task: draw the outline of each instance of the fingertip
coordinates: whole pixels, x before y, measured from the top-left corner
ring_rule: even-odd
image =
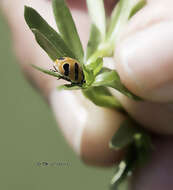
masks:
[[[80,157],[86,164],[100,166],[110,166],[116,163],[123,155],[123,151],[114,151],[109,148],[109,142],[116,131],[120,126],[121,122],[126,118],[123,115],[113,110],[96,106],[91,102],[84,97],[82,95],[80,92],[62,91],[60,92],[54,89],[50,97],[51,108],[52,107],[56,118],[60,128],[62,130],[63,134],[70,145],[73,149]]]
[[[172,52],[173,48],[173,40],[172,36],[173,30],[173,22],[169,20],[169,14],[165,15],[165,9],[160,8],[153,15],[151,10],[153,10],[153,6],[148,6],[139,14],[134,16],[125,29],[125,30],[117,44],[115,54],[116,68],[120,75],[121,80],[126,87],[135,94],[147,100],[161,102],[169,102],[173,100],[173,76],[172,78],[173,69],[172,64],[173,60],[173,56]]]
[[[117,112],[116,111],[104,108],[99,108],[95,109],[95,105],[93,108],[93,105],[90,109],[87,120],[86,125],[83,132],[83,136],[81,140],[81,157],[84,162],[91,165],[104,166],[112,166],[112,165],[117,163],[123,156],[125,152],[120,150],[116,151],[111,149],[110,150],[109,143],[112,137],[116,132],[125,118],[124,117],[124,116]]]

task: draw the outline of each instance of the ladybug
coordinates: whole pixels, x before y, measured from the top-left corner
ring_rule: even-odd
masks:
[[[54,62],[54,66],[55,72],[58,72],[61,76],[62,74],[62,78],[69,81],[73,83],[80,84],[82,84],[84,81],[84,76],[82,68],[77,60],[74,59],[69,57],[61,57],[55,60],[57,61]]]

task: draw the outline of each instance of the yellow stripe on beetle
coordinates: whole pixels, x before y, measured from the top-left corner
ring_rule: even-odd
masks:
[[[59,73],[64,77],[70,80],[71,82],[76,83],[83,83],[84,79],[84,77],[82,69],[78,61],[72,58],[68,57],[63,57],[59,58],[55,61],[54,66]]]

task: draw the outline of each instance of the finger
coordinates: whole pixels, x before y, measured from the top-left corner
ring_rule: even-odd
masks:
[[[37,71],[30,66],[31,63],[46,69],[50,69],[52,65],[52,62],[45,52],[42,50],[36,42],[32,33],[29,29],[24,19],[24,5],[30,6],[36,9],[52,27],[56,30],[57,29],[50,1],[46,1],[40,0],[36,1],[18,0],[15,1],[8,0],[4,1],[1,1],[1,6],[9,24],[14,43],[13,42],[14,47],[14,51],[25,74],[30,81],[41,91],[43,95],[47,98],[52,88],[53,90],[57,85],[57,81],[53,80],[52,78]],[[82,39],[83,45],[86,47],[89,30],[89,23],[87,14],[81,11],[75,9],[72,13],[75,20],[76,24],[79,34]]]
[[[173,121],[173,116],[172,118],[173,112],[173,104],[167,103],[160,103],[145,101],[136,101],[131,99],[114,89],[111,88],[109,89],[112,93],[119,101],[123,107],[129,114],[132,118],[133,118],[140,124],[148,130],[159,134],[173,134],[173,127],[172,129]],[[111,58],[104,58],[104,66],[114,70],[115,67],[115,61]]]
[[[172,129],[173,121],[173,116],[172,118],[173,112],[173,104],[167,104],[169,103],[162,104],[164,103],[159,103],[143,101],[135,101],[131,99],[130,99],[125,96],[114,90],[111,90],[112,92],[121,103],[124,108],[129,114],[131,116],[140,124],[148,130],[155,133],[162,134],[166,134],[168,135],[173,134],[173,127]]]
[[[172,36],[173,30],[173,17],[172,10],[173,2],[169,0],[165,1],[152,1],[142,10],[133,17],[125,29],[116,47],[115,58],[117,65],[116,65],[121,78],[126,87],[137,95],[142,97],[148,100],[164,102],[168,102],[173,100],[173,64],[173,53],[172,55],[173,47],[173,40]]]
[[[173,189],[173,182],[172,178],[173,174],[173,164],[172,166],[173,152],[172,148],[173,144],[172,137],[160,137],[155,139],[154,145],[154,149],[149,162],[146,166],[142,168],[137,171],[136,172],[132,180],[132,185],[131,189],[136,190],[155,190],[153,189],[161,190],[166,189],[164,190]]]
[[[50,102],[60,127],[67,140],[71,146],[80,156],[84,162],[92,165],[109,166],[117,162],[122,156],[122,152],[118,151],[111,151],[108,145],[110,140],[117,130],[122,122],[126,119],[122,114],[110,109],[102,108],[96,106],[85,98],[80,92],[76,92],[62,91],[61,92],[54,90],[51,94],[50,98]]]
[[[46,94],[53,109],[55,116],[64,135],[71,146],[86,163],[106,166],[111,165],[120,159],[122,153],[119,151],[111,151],[108,146],[109,141],[118,128],[125,117],[119,113],[109,109],[100,108],[91,103],[87,100],[79,93],[66,91],[58,92],[55,88],[55,80],[51,78],[43,80],[40,76],[46,76],[38,72],[33,73],[33,71],[29,70],[29,74],[42,91],[48,89]],[[9,20],[15,42],[15,48],[20,59],[20,61],[25,63],[26,68],[28,68],[27,62],[30,61],[34,64],[49,68],[49,66],[52,62],[36,43],[31,33],[25,23],[23,17],[23,7],[26,1],[17,1],[13,4],[9,3],[13,9],[16,7],[16,13],[8,15]],[[30,1],[29,5],[38,10],[51,25],[55,28],[55,22],[52,23],[53,17],[50,4],[45,1]],[[79,29],[79,33],[84,36],[83,31],[88,31],[86,15],[75,11],[73,14]]]

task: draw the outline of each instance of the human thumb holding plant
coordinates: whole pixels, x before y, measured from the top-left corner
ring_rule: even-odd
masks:
[[[154,150],[150,162],[144,168],[137,172],[138,175],[134,177],[133,182],[132,189],[157,189],[157,190],[173,188],[172,175],[172,163],[173,153],[172,148],[173,142],[171,137],[163,137],[162,135],[173,135],[173,121],[172,96],[172,78],[173,68],[172,64],[173,60],[173,43],[172,32],[173,34],[172,19],[173,15],[172,10],[173,4],[170,0],[162,1],[158,1],[150,0],[144,8],[134,15],[122,31],[115,45],[114,59],[105,59],[105,64],[117,70],[120,76],[122,82],[130,92],[148,101],[136,102],[117,92],[118,91],[111,90],[119,100],[121,104],[132,117],[147,129],[156,134],[153,138]],[[24,22],[23,13],[23,9],[24,5],[28,5],[38,10],[51,26],[55,27],[52,14],[50,2],[38,0],[37,2],[33,1],[6,1],[1,1],[2,9],[7,17],[10,25],[14,41],[15,51],[20,61],[21,66],[26,74],[36,85],[48,100],[58,122],[67,140],[74,149],[86,163],[97,165],[109,166],[123,158],[124,151],[113,151],[109,149],[108,144],[113,135],[118,129],[121,123],[126,119],[125,115],[117,111],[106,108],[101,108],[86,100],[79,91],[58,91],[54,88],[60,83],[54,79],[36,71],[27,64],[30,63],[50,69],[51,65],[51,61],[47,56],[35,42],[33,36]],[[89,19],[85,7],[85,1],[69,1],[78,31],[85,46],[89,31]],[[109,1],[106,1],[109,7],[114,5],[109,6]],[[15,8],[16,12],[10,11]]]

